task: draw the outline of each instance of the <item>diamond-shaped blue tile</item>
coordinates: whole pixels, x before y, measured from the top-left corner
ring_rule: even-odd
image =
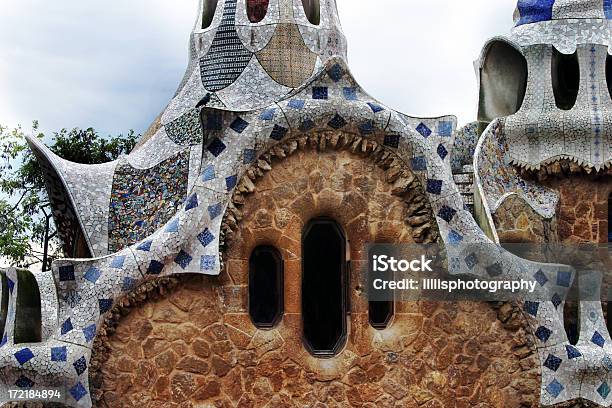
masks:
[[[230,128],[236,132],[240,134],[244,132],[249,125],[249,123],[241,118],[239,117],[238,117],[230,124]]]
[[[243,164],[250,164],[254,162],[256,158],[256,151],[253,149],[244,149],[243,154]]]
[[[238,181],[237,175],[233,175],[231,176],[230,176],[225,179],[226,183],[226,187],[228,191],[230,191],[237,185],[237,181]]]
[[[448,137],[452,136],[453,127],[453,123],[449,121],[440,121],[438,124],[438,134],[443,137]]]
[[[344,87],[343,90],[343,95],[345,99],[350,101],[354,101],[358,99],[357,94],[357,89],[354,87]]]
[[[197,208],[199,205],[198,197],[196,193],[187,198],[185,205],[185,210],[188,211]]]
[[[173,219],[166,225],[166,226],[164,230],[167,233],[177,233],[179,230],[179,218],[177,217]]]
[[[472,253],[465,258],[465,262],[469,269],[473,269],[478,263],[478,259],[475,253]]]
[[[55,347],[51,348],[51,361],[60,362],[65,362],[67,359],[67,347],[63,346],[61,347]]]
[[[439,213],[438,211],[438,216],[448,223],[450,223],[454,217],[457,213],[458,212],[454,209],[445,205],[440,209]]]
[[[122,291],[127,292],[132,290],[136,285],[136,281],[133,279],[129,277],[124,277],[122,284]]]
[[[147,270],[147,274],[152,275],[158,275],[162,272],[164,268],[164,264],[158,261],[154,260],[152,260],[149,265]]]
[[[267,121],[273,120],[276,112],[276,108],[268,108],[261,113],[259,117],[260,120]]]
[[[113,300],[111,299],[100,299],[98,300],[99,306],[100,315],[102,315],[107,312],[112,308],[113,304]]]
[[[32,388],[35,384],[32,380],[25,376],[21,375],[15,383],[15,386],[22,389],[28,389]]]
[[[575,347],[571,345],[567,345],[565,346],[568,358],[569,360],[578,358],[582,356],[581,352]]]
[[[198,239],[204,248],[205,247],[206,247],[214,241],[215,237],[209,229],[208,228],[198,235]]]
[[[448,241],[451,245],[455,246],[459,244],[462,240],[463,242],[464,237],[456,231],[452,230],[451,230],[448,235]]]
[[[115,256],[110,265],[111,268],[118,269],[122,269],[124,265],[126,257],[127,256],[120,255],[122,256]]]
[[[82,298],[77,290],[69,290],[62,298],[66,304],[67,303],[71,308],[75,308],[81,302]]]
[[[296,110],[300,110],[304,108],[305,104],[305,101],[303,100],[297,99],[293,99],[288,102],[288,107]]]
[[[569,288],[570,287],[572,275],[571,272],[561,271],[559,271],[557,275],[557,285],[560,286]]]
[[[213,156],[217,157],[225,150],[227,146],[218,138],[214,138],[208,146],[207,149]]]
[[[443,184],[442,180],[431,179],[427,179],[427,192],[431,194],[440,195],[442,190],[442,186]]]
[[[271,139],[279,141],[283,139],[284,136],[288,133],[288,129],[284,127],[277,125],[275,125],[270,135]]]
[[[535,334],[538,339],[543,343],[546,343],[552,334],[551,330],[543,326],[541,326],[536,330]]]
[[[210,215],[211,220],[213,220],[217,218],[217,217],[221,215],[223,208],[221,203],[217,203],[208,207],[209,217]]]
[[[91,268],[90,267],[86,273],[85,272],[84,278],[92,283],[96,283],[100,277],[102,273],[98,268],[92,267]]]
[[[431,129],[426,125],[424,123],[420,123],[417,127],[416,129],[418,133],[420,133],[423,137],[428,138],[432,133]]]
[[[547,368],[551,370],[556,372],[559,368],[563,360],[557,357],[552,354],[549,354],[546,360],[543,365]]]
[[[493,277],[497,277],[502,275],[503,273],[503,269],[501,264],[500,263],[496,263],[486,267],[486,270],[489,276]]]
[[[523,309],[525,312],[535,317],[537,317],[538,312],[539,308],[539,302],[525,301]]]
[[[79,376],[84,373],[87,369],[87,362],[84,356],[83,356],[73,363],[73,367],[74,367],[76,372]]]
[[[548,279],[542,270],[541,269],[534,275],[534,279],[541,285],[539,286],[543,286],[549,281]]]
[[[607,399],[610,393],[610,388],[607,382],[604,381],[597,390],[598,394],[605,400]]]
[[[34,354],[32,352],[29,348],[24,348],[14,353],[14,356],[19,363],[21,365],[25,364],[33,358],[34,358]]]
[[[385,110],[385,108],[378,104],[373,102],[368,102],[367,104],[371,109],[374,113],[377,113]]]
[[[411,159],[411,166],[413,171],[425,171],[427,168],[427,161],[425,157],[423,156],[418,156],[420,157],[415,157]]]
[[[605,355],[602,360],[602,363],[604,367],[605,367],[607,371],[612,371],[612,359],[609,355]]]
[[[565,388],[564,386],[555,379],[546,387],[546,392],[554,398],[557,398]]]
[[[69,318],[62,324],[61,329],[61,335],[64,335],[68,333],[73,330],[73,326],[70,318]]]
[[[390,147],[396,149],[399,147],[400,137],[400,135],[392,134],[387,134],[389,135],[385,135],[383,144],[388,147]]]
[[[86,327],[82,330],[85,338],[87,342],[91,342],[95,337],[97,328],[98,327],[94,324],[91,325]]]
[[[210,256],[206,255],[201,257],[201,261],[200,266],[201,271],[209,271],[214,269],[215,267],[216,262],[215,260],[215,256]]]
[[[70,395],[78,402],[79,401],[88,394],[88,393],[84,386],[79,382],[69,390]]]
[[[74,281],[75,279],[74,270],[74,266],[72,265],[67,265],[59,268],[59,278],[61,282],[70,281]]]
[[[437,152],[440,158],[443,160],[448,156],[448,151],[444,145],[442,144],[440,144],[437,149]]]
[[[153,245],[153,241],[149,240],[147,241],[145,241],[139,244],[136,248],[138,251],[147,252],[151,251],[151,245]]]
[[[591,342],[598,346],[603,348],[605,341],[604,337],[597,331],[595,331],[592,337]]]
[[[175,263],[179,265],[182,269],[186,269],[189,265],[193,259],[193,257],[187,253],[185,251],[181,250],[175,259]]]
[[[343,128],[348,123],[338,114],[337,114],[328,122],[328,126],[332,128],[337,130]]]
[[[326,87],[313,87],[312,90],[312,99],[319,100],[327,100],[328,98],[328,88]]]
[[[334,82],[338,82],[343,78],[344,74],[344,69],[338,64],[336,64],[330,68],[327,72],[329,76]]]
[[[206,182],[215,179],[216,175],[215,174],[215,170],[213,165],[208,165],[203,171],[201,177],[202,177],[202,181]]]
[[[361,134],[364,135],[368,135],[374,132],[375,128],[375,127],[374,123],[370,120],[369,120],[359,124],[358,128]]]
[[[312,120],[308,118],[303,120],[299,127],[299,130],[302,132],[307,132],[313,129],[316,125],[313,120]]]

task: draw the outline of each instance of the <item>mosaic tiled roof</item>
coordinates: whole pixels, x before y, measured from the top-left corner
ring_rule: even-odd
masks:
[[[606,0],[519,0],[517,6],[515,14],[515,22],[517,26],[527,24],[553,20],[570,19],[608,19],[612,18],[612,1]]]

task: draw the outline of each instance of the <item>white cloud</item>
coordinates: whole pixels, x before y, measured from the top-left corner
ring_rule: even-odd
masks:
[[[3,0],[0,22],[0,82],[0,123],[28,125],[32,119],[38,119],[46,130],[77,126],[94,126],[104,133],[120,133],[132,128],[142,132],[170,99],[183,74],[186,63],[188,35],[192,27],[197,5],[195,0],[108,0],[102,3],[77,0],[48,1],[40,0]],[[370,94],[397,109],[412,115],[431,116],[450,113],[458,115],[462,123],[475,118],[476,84],[472,64],[487,37],[507,32],[511,26],[515,0],[471,0],[460,2],[453,0],[408,1],[402,0],[338,0],[341,20],[349,42],[349,62],[355,75]]]

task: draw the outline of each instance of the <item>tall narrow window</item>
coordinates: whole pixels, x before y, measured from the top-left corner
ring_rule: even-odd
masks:
[[[302,0],[302,2],[306,16],[310,23],[314,25],[320,25],[320,0]]]
[[[369,302],[369,321],[371,326],[376,329],[381,330],[386,329],[390,323],[394,313],[394,304],[393,300],[373,300]],[[383,244],[378,245],[373,245],[370,248],[368,260],[372,260],[374,255],[382,255],[393,256],[390,250],[391,246]],[[393,273],[390,271],[379,273],[381,278],[385,280],[393,280]],[[388,296],[392,296],[392,291],[388,291]]]
[[[612,57],[608,53],[606,60],[606,78],[608,90],[611,98],[612,98]]]
[[[573,285],[570,290],[567,297],[568,300],[565,302],[563,307],[564,323],[565,330],[570,344],[575,345],[578,343],[579,337],[579,298],[578,278],[575,278]]]
[[[41,326],[42,328],[40,292],[38,284],[33,274],[27,271],[20,270],[17,275],[18,281],[14,336],[15,344],[28,343],[35,343],[41,341]]]
[[[553,48],[552,63],[552,83],[556,104],[559,109],[566,110],[572,109],[576,102],[578,94],[580,79],[579,63],[577,53],[569,55],[562,54]]]
[[[0,340],[1,340],[5,331],[5,326],[8,313],[9,296],[8,291],[8,282],[5,275],[0,273]]]
[[[283,263],[281,255],[275,247],[263,246],[255,249],[252,253],[249,262],[249,313],[252,321],[256,327],[265,329],[274,327],[281,319],[283,312],[283,293],[284,289],[283,280]]]
[[[268,10],[269,0],[247,0],[247,11],[248,17],[250,22],[255,23],[261,22],[265,17]]]
[[[348,305],[347,298],[347,289],[348,281],[347,276],[346,251],[347,245],[345,236],[341,229],[334,220],[323,218],[319,218],[311,221],[305,228],[303,233],[302,250],[303,273],[302,280],[302,307],[304,342],[309,351],[314,355],[320,357],[331,357],[337,354],[346,342]]]
[[[206,29],[211,25],[214,18],[217,7],[218,0],[203,0],[202,23],[202,29]]]

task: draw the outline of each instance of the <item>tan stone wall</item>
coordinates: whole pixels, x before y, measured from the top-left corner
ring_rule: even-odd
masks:
[[[493,215],[493,219],[496,227],[499,238],[501,243],[527,243],[556,242],[557,238],[557,226],[556,219],[547,220],[539,215],[522,199],[516,196],[512,196],[505,200]]]
[[[509,305],[496,309],[486,303],[397,303],[395,318],[387,330],[377,331],[369,326],[365,297],[357,263],[352,268],[348,343],[338,357],[322,360],[310,356],[302,344],[300,307],[301,257],[300,239],[303,225],[316,215],[333,216],[346,231],[353,261],[359,259],[362,246],[367,241],[412,242],[414,233],[409,221],[415,216],[404,199],[392,194],[392,186],[386,182],[386,173],[367,159],[345,151],[314,152],[299,150],[288,158],[273,163],[273,169],[256,183],[256,191],[247,197],[227,251],[227,272],[218,277],[180,277],[176,288],[136,306],[119,321],[116,331],[109,337],[105,348],[99,347],[95,359],[102,366],[95,380],[102,407],[373,407],[536,407],[539,400],[538,365],[530,342],[523,330],[520,314]],[[250,321],[247,309],[248,259],[253,248],[262,244],[276,245],[282,253],[285,264],[285,313],[281,322],[274,330],[258,331]]]
[[[546,184],[560,193],[560,207],[558,217],[559,229],[559,238],[561,242],[585,242],[608,243],[608,201],[612,186],[612,179],[609,175],[598,179],[585,175],[575,175],[571,177],[551,179]]]

